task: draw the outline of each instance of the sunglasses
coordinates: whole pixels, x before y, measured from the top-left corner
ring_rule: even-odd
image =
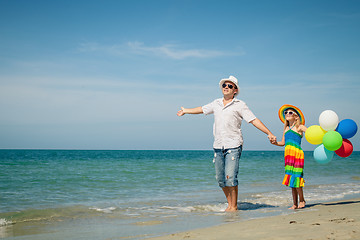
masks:
[[[285,111],[284,114],[287,115],[287,114],[291,115],[296,114],[295,112],[291,111]]]
[[[233,85],[224,83],[223,85],[222,83],[222,88],[225,88],[227,85],[229,89],[233,89],[234,87]],[[235,88],[236,88],[237,87],[235,87]]]

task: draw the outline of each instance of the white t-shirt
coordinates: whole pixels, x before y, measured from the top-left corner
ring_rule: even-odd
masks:
[[[235,98],[230,103],[225,106],[223,104],[223,98],[219,98],[210,103],[201,107],[205,115],[214,114],[214,123],[213,127],[214,141],[213,148],[218,149],[225,149],[234,148],[238,147],[243,144],[243,140],[241,128],[241,124],[243,119],[248,123],[257,118],[256,117],[244,102]]]

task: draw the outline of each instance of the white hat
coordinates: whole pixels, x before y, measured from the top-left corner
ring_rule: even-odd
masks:
[[[238,80],[233,76],[229,76],[229,78],[225,78],[220,80],[219,85],[221,90],[222,90],[222,86],[224,82],[228,81],[232,82],[236,86],[238,90],[236,94],[234,96],[238,95],[240,91],[240,88],[238,84]]]

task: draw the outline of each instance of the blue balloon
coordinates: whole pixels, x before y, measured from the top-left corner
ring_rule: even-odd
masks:
[[[330,162],[332,159],[334,155],[334,151],[330,151],[325,148],[323,144],[321,144],[315,149],[313,154],[315,161],[321,164],[325,164]]]
[[[356,134],[358,128],[356,122],[350,119],[344,119],[339,123],[337,128],[336,131],[339,132],[344,139],[348,139],[352,137]]]

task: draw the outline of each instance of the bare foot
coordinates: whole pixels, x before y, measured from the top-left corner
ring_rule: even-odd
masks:
[[[306,202],[304,201],[302,202],[300,202],[298,208],[305,208],[305,206]]]
[[[288,209],[295,209],[299,208],[295,205],[293,205],[293,206]]]
[[[224,211],[229,212],[236,212],[238,210],[237,207],[229,207]]]

